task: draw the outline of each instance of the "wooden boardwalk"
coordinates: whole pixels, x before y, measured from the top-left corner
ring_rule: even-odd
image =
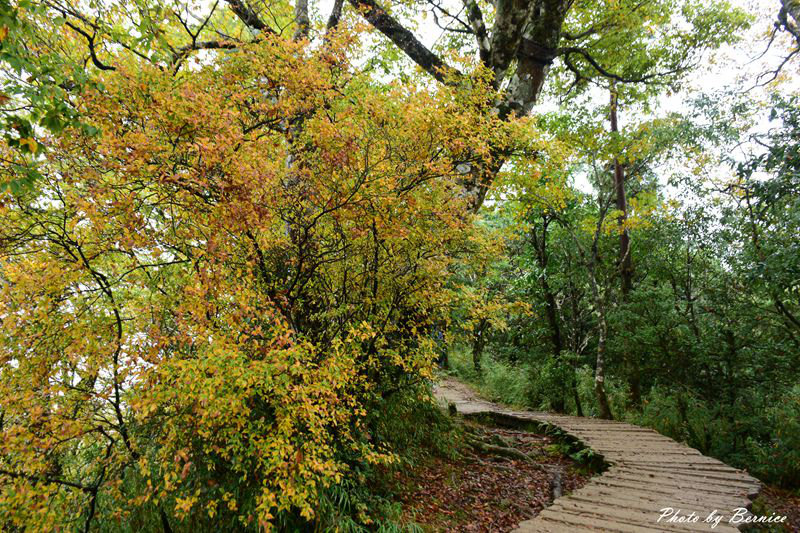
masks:
[[[610,466],[605,472],[591,479],[586,485],[570,494],[557,499],[534,518],[521,523],[516,531],[549,533],[599,531],[633,533],[659,531],[705,531],[724,532],[739,531],[729,520],[738,508],[748,508],[760,489],[759,482],[745,472],[703,455],[698,451],[659,434],[652,430],[620,422],[528,411],[518,411],[479,399],[463,384],[446,379],[436,389],[436,397],[452,405],[464,415],[486,413],[554,426],[602,456]],[[696,522],[668,522],[666,518],[659,520],[665,508],[679,509],[679,517],[690,517],[692,512],[698,517]],[[705,521],[713,510],[722,517],[717,526]]]

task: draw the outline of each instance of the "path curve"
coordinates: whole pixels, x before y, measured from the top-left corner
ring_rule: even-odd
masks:
[[[465,415],[487,413],[554,426],[602,456],[610,466],[605,472],[591,479],[586,485],[570,494],[557,499],[534,518],[521,523],[516,531],[520,533],[549,533],[599,531],[633,533],[659,531],[700,531],[731,532],[740,531],[728,521],[738,508],[748,508],[762,486],[757,480],[745,472],[703,455],[699,451],[661,435],[653,430],[621,422],[529,411],[519,411],[480,399],[465,384],[446,378],[435,387],[435,394],[438,399],[454,406],[458,412]],[[666,517],[659,522],[663,508],[681,509],[678,516],[688,517],[693,512],[698,518],[696,522],[668,522]],[[723,517],[715,528],[705,521],[713,510]]]

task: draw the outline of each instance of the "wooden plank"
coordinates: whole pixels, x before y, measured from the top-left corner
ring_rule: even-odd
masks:
[[[600,530],[595,528],[591,528],[583,526],[561,524],[553,522],[532,519],[519,524],[518,528],[514,530],[517,533],[595,533]]]
[[[624,468],[614,467],[607,475],[623,478],[632,479],[640,479],[646,482],[655,482],[663,484],[671,483],[677,486],[692,486],[696,485],[713,491],[722,492],[732,492],[745,494],[753,488],[753,484],[737,480],[721,480],[705,477],[699,474],[695,476],[683,474],[674,474],[667,472],[658,473],[650,471],[646,471],[630,468]]]
[[[569,498],[576,501],[582,501],[587,503],[601,501],[605,504],[617,507],[636,509],[644,512],[655,513],[658,517],[666,507],[679,508],[684,513],[694,512],[703,519],[713,511],[717,511],[724,516],[730,515],[733,508],[745,506],[744,504],[731,508],[720,509],[716,507],[708,508],[708,502],[699,497],[693,501],[686,498],[670,498],[647,500],[643,498],[638,494],[627,492],[619,492],[609,491],[608,493],[588,492],[577,492],[570,494]]]
[[[627,480],[613,479],[602,476],[591,484],[602,487],[631,490],[643,493],[648,492],[652,494],[664,497],[671,498],[685,497],[689,495],[695,495],[700,498],[709,503],[709,507],[728,507],[730,502],[739,501],[741,496],[727,494],[721,495],[704,491],[692,490],[674,487],[665,487],[638,482],[634,482]]]
[[[656,462],[648,460],[634,459],[624,460],[625,466],[647,468],[666,468],[681,469],[693,471],[713,472],[722,473],[740,473],[742,472],[721,463],[717,465],[690,461],[682,463],[678,462]]]
[[[620,533],[652,533],[653,529],[649,525],[637,524],[631,524],[610,519],[605,519],[597,517],[588,517],[562,510],[554,510],[548,508],[540,513],[539,518],[541,520],[563,524],[567,524],[585,527],[593,527],[601,531]]]
[[[760,485],[759,481],[745,472],[731,469],[697,469],[677,468],[669,466],[651,466],[639,464],[635,466],[637,470],[648,472],[646,471],[659,472],[666,471],[678,474],[699,475],[724,480],[737,480],[746,482],[750,484]],[[624,467],[634,468],[633,465],[626,465]]]
[[[702,516],[697,523],[688,523],[659,521],[659,517],[662,515],[661,508],[652,510],[644,510],[629,506],[608,505],[610,501],[606,500],[601,503],[584,501],[570,497],[560,499],[553,507],[554,510],[563,510],[586,517],[608,518],[615,521],[637,525],[643,525],[655,531],[706,531],[711,527],[702,521],[710,511],[696,510],[697,516]],[[682,509],[682,514],[687,516],[692,512],[688,509]]]
[[[627,486],[597,485],[588,485],[571,494],[583,497],[590,497],[600,501],[615,496],[641,501],[645,504],[649,503],[655,508],[687,506],[707,508],[709,512],[714,509],[720,510],[746,506],[741,499],[721,498],[697,492],[645,493],[640,489]]]
[[[698,480],[716,486],[723,486],[736,487],[746,491],[751,490],[760,485],[754,478],[731,476],[727,476],[723,474],[718,475],[712,472],[710,473],[703,471],[677,471],[670,469],[651,469],[635,468],[624,465],[620,465],[610,469],[616,472],[644,476],[649,479],[670,479],[678,481],[689,481]]]
[[[601,531],[623,533],[644,533],[650,531],[705,531],[724,532],[739,531],[724,520],[714,529],[702,521],[713,510],[730,514],[734,508],[748,507],[761,487],[759,481],[743,471],[733,468],[690,447],[672,440],[652,430],[621,422],[573,417],[565,415],[519,411],[466,397],[461,387],[445,390],[441,397],[454,404],[460,412],[492,414],[556,427],[592,449],[613,466],[570,495],[559,498],[537,516],[521,523],[516,531],[522,533],[561,533]],[[658,519],[664,507],[680,508],[684,516],[694,510],[700,518],[699,523],[659,523]]]

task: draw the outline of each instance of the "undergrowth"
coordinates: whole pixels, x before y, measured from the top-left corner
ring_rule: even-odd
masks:
[[[395,488],[393,481],[397,473],[403,470],[416,467],[430,457],[457,458],[461,440],[461,428],[438,407],[432,398],[430,383],[422,383],[377,399],[367,423],[373,441],[391,450],[396,455],[396,462],[391,466],[376,467],[364,464],[353,465],[355,475],[345,482],[330,487],[321,494],[318,517],[314,528],[314,532],[337,533],[422,533],[421,526],[403,516],[403,509],[393,492]]]
[[[651,428],[738,468],[745,469],[762,480],[785,488],[800,487],[800,386],[796,386],[777,402],[768,402],[766,398],[741,398],[749,404],[729,407],[703,399],[684,390],[655,386],[643,398],[641,409],[634,409],[629,405],[627,388],[612,376],[606,378],[606,392],[615,418]],[[483,397],[510,405],[536,410],[553,410],[553,398],[560,394],[565,398],[564,406],[567,414],[577,414],[575,403],[565,391],[570,385],[565,373],[546,362],[539,366],[520,362],[514,364],[493,358],[488,350],[482,360],[482,371],[479,375],[473,368],[472,356],[468,348],[456,345],[450,348],[448,354],[449,372],[472,385]],[[593,369],[585,366],[569,370],[573,375],[584,416],[597,416],[593,386]]]

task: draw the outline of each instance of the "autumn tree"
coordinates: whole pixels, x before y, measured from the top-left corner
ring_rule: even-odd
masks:
[[[117,60],[90,48],[100,65],[113,64],[71,97],[70,105],[93,130],[69,125],[63,135],[36,135],[40,149],[21,151],[11,143],[4,147],[3,181],[14,182],[35,156],[39,176],[29,187],[3,193],[0,238],[0,317],[4,320],[0,354],[0,524],[5,528],[94,530],[111,520],[146,529],[313,527],[324,492],[368,468],[395,461],[392,445],[375,431],[376,414],[393,395],[422,389],[436,359],[429,329],[449,312],[441,287],[472,229],[458,164],[499,145],[510,151],[513,132],[488,111],[494,93],[478,76],[468,91],[454,86],[423,90],[412,84],[379,85],[351,65],[347,56],[359,44],[357,34],[343,27],[317,46],[268,34],[178,70],[128,51],[133,45],[124,41]]]

